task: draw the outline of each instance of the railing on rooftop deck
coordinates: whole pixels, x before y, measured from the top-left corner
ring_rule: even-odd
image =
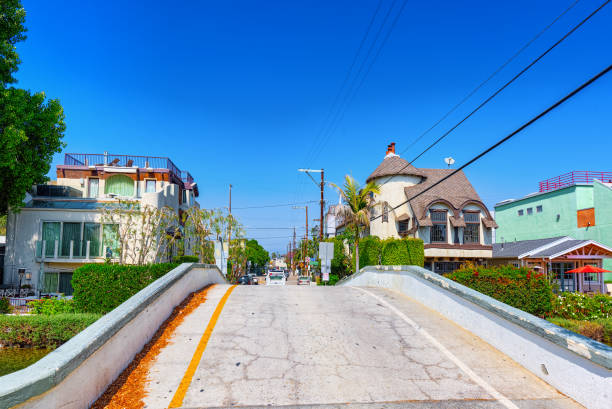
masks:
[[[191,174],[187,171],[181,171],[181,178],[184,183],[191,185],[193,184],[194,180]]]
[[[612,172],[581,171],[574,171],[548,179],[539,183],[539,192],[546,192],[578,184],[590,184],[596,179],[605,183],[612,183]]]
[[[71,166],[110,166],[133,167],[146,168],[167,169],[178,178],[182,178],[182,174],[187,172],[183,172],[167,157],[144,156],[128,155],[102,154],[91,154],[65,153],[64,165]]]

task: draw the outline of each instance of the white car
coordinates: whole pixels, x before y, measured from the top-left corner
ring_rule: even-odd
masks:
[[[267,276],[266,279],[266,285],[285,285],[286,279],[284,273],[281,271],[270,271]]]

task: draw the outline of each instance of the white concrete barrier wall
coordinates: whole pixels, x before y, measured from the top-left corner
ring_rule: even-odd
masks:
[[[507,305],[422,268],[411,266],[374,266],[364,268],[358,273],[338,284],[340,285],[382,287],[402,293],[437,311],[449,319],[478,336],[555,388],[590,409],[612,409],[612,348],[556,326],[546,321]]]
[[[95,401],[129,364],[135,356],[152,337],[160,326],[170,315],[175,307],[179,304],[191,293],[211,284],[218,283],[226,283],[224,277],[216,266],[184,263],[165,275],[104,316],[57,349],[34,364],[24,369],[0,378],[0,408],[11,408],[11,407],[44,409],[53,408],[80,409],[89,407]]]

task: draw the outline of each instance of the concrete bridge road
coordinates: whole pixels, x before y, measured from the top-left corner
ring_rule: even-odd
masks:
[[[400,294],[381,289],[340,287],[275,286],[237,286],[218,285],[209,290],[207,298],[178,328],[172,343],[163,350],[151,368],[144,401],[147,408],[259,407],[279,406],[325,408],[347,407],[426,408],[580,408],[576,404],[473,335],[420,304]]]

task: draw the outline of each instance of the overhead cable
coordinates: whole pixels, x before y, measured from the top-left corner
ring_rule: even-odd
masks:
[[[431,189],[447,180],[501,145],[558,107],[601,78],[612,70],[612,65],[609,66],[591,78],[562,98],[545,110],[531,119],[484,151],[479,154],[460,167],[438,181],[429,186],[425,189],[390,209],[391,210],[395,210],[401,206],[420,196]],[[370,219],[372,221],[384,216],[382,212],[381,214]]]

